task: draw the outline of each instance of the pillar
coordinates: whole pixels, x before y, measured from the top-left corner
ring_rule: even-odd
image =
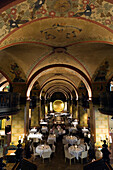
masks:
[[[28,100],[27,99],[26,104],[24,108],[24,131],[25,135],[28,135],[29,131],[29,110],[30,100]]]
[[[91,138],[93,145],[96,141],[96,137],[95,126],[95,112],[94,107],[92,101],[89,101],[89,105],[90,119],[90,126],[91,134]]]
[[[32,108],[31,121],[31,127],[35,127],[39,126],[40,116],[40,100],[37,96],[36,102],[36,106],[33,110]]]
[[[25,124],[24,123],[24,107],[26,106],[21,106],[21,110],[16,114],[12,116],[11,131],[11,143],[15,145],[19,144],[18,143],[19,137],[21,137],[22,139],[24,132],[25,134],[24,128]]]
[[[12,85],[13,89],[13,93],[14,92],[20,93],[21,98],[20,105],[20,109],[17,114],[16,112],[13,116],[12,114],[11,129],[11,143],[15,145],[17,145],[18,141],[20,137],[22,138],[24,133],[26,132],[26,134],[28,130],[27,115],[26,118],[25,117],[28,105],[27,107],[26,104],[26,83],[20,82],[22,83],[13,83]],[[25,124],[24,119],[26,122]],[[27,122],[27,126],[26,124]]]

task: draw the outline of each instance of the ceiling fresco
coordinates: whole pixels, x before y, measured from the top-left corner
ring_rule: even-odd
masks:
[[[82,28],[82,23],[77,24],[74,18],[80,20],[81,18],[87,21],[92,21],[101,24],[107,28],[113,30],[113,4],[108,2],[104,0],[50,0],[31,0],[27,0],[23,2],[22,2],[10,7],[6,9],[4,7],[4,11],[3,12],[1,8],[0,19],[0,39],[2,43],[4,37],[9,34],[11,35],[15,30],[17,31],[20,27],[23,31],[23,26],[27,24],[31,24],[35,21],[36,22],[39,18],[38,22],[44,19],[49,18],[53,19],[53,17],[59,19],[57,18],[63,18],[61,22],[60,23],[57,19],[53,24],[53,21],[52,23],[48,21],[48,25],[44,26],[36,27],[39,28],[33,31],[39,31],[41,38],[48,42],[48,40],[52,39],[52,40],[57,42],[58,37],[63,33],[65,40],[73,39],[70,41],[75,41],[75,39],[79,36],[84,33],[85,34],[83,26]],[[21,31],[18,33],[20,37],[16,40],[15,38],[15,42],[15,43],[19,41],[19,38],[21,39]],[[72,18],[71,22],[67,21],[69,20],[63,20],[66,18]],[[6,41],[3,45],[3,46],[8,44]],[[39,22],[39,24],[43,25],[43,23]],[[11,41],[12,37],[8,41],[12,42]],[[90,24],[86,26],[90,27]],[[24,42],[26,40],[26,36],[25,38]],[[35,39],[35,40],[40,41],[40,40]],[[33,30],[30,27],[31,31]],[[14,33],[14,37],[16,38],[15,35]],[[34,26],[35,28],[35,25],[31,25]],[[12,41],[13,44],[14,42],[14,41]],[[74,21],[75,23],[72,22]],[[51,33],[52,30],[52,35]]]
[[[29,89],[30,91],[36,81],[38,83],[36,87],[37,89],[42,88],[44,84],[46,84],[41,92],[46,91],[53,86],[53,89],[59,86],[62,90],[64,86],[69,87],[70,91],[72,91],[74,87],[78,88],[83,83],[83,88],[87,89],[89,97],[91,97],[91,85],[94,81],[96,83],[100,81],[103,82],[108,80],[113,74],[113,4],[113,0],[31,0],[16,0],[0,9],[0,70],[4,72],[12,83],[21,83],[29,85],[28,96],[30,95]]]

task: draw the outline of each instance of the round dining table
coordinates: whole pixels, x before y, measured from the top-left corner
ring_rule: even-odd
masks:
[[[83,148],[82,147],[70,146],[68,149],[69,153],[75,156],[78,161],[79,157],[83,151]]]
[[[31,133],[27,136],[27,140],[29,140],[29,138],[34,139],[34,138],[38,138],[38,139],[42,140],[43,134],[42,134],[38,132],[36,134],[32,133]]]
[[[76,143],[77,141],[77,137],[75,136],[66,136],[66,138],[65,138],[68,143],[72,145]]]
[[[49,145],[40,145],[36,147],[36,154],[37,152],[40,156],[41,157],[44,152],[51,152],[52,154],[52,151]]]
[[[56,135],[54,134],[50,134],[48,137],[47,141],[52,140],[55,142],[56,142]]]

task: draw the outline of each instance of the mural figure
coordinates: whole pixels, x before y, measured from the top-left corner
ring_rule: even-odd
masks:
[[[21,71],[19,67],[16,63],[12,64],[11,65],[11,71],[9,71],[15,75],[15,77],[13,81],[14,82],[25,82],[25,80],[21,78],[20,73],[21,75]]]
[[[105,81],[106,80],[106,76],[108,71],[109,65],[108,61],[104,61],[106,62],[102,65],[100,67],[98,70],[95,78],[94,81]]]
[[[38,0],[34,3],[33,7],[34,6],[32,14],[32,20],[34,17],[34,15],[37,10],[40,9],[45,2],[45,0]]]
[[[18,19],[16,20],[10,19],[12,20],[9,20],[10,25],[10,29],[13,28],[19,28],[19,24],[23,24],[29,21],[30,20],[22,20]]]
[[[79,34],[82,30],[83,29],[70,25],[65,25],[56,23],[52,25],[53,26],[46,29],[40,31],[41,33],[42,34],[43,34],[46,40],[50,39],[54,39],[58,36],[54,34],[56,34],[56,32],[57,32],[61,33],[67,29],[67,30],[71,32],[67,32],[65,36],[65,38],[69,39],[72,38],[76,38],[77,34]],[[51,34],[51,33],[53,29],[54,32]]]
[[[72,16],[75,17],[79,17],[83,15],[87,16],[91,16],[92,12],[91,8],[87,3],[86,10],[83,12],[78,12],[74,15]]]

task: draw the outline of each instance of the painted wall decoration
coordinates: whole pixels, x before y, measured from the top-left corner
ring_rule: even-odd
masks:
[[[109,70],[109,65],[108,61],[105,61],[104,64],[101,65],[98,69],[95,76],[94,81],[106,81],[106,77],[107,73]]]
[[[19,28],[19,25],[22,24],[23,24],[29,21],[30,20],[22,20],[18,19],[14,20],[13,19],[9,20],[10,28],[10,29],[13,28]],[[10,31],[10,30],[9,29],[9,31]]]
[[[34,5],[32,13],[32,20],[34,17],[34,15],[37,10],[40,9],[45,2],[45,0],[38,0],[34,3],[33,7]]]
[[[69,39],[73,37],[74,38],[76,38],[77,34],[78,34],[83,30],[80,28],[69,25],[67,26],[64,24],[63,23],[61,24],[55,23],[57,24],[51,25],[53,26],[47,29],[43,30],[40,31],[45,38],[46,40],[51,39],[56,39],[57,35],[54,35],[58,32],[61,33],[66,30],[68,31],[65,33],[65,38]],[[51,34],[51,31],[54,30],[54,34]]]
[[[79,17],[83,15],[87,16],[91,16],[92,12],[92,9],[91,8],[87,3],[86,8],[84,12],[77,12],[77,13],[72,16],[74,17]]]
[[[76,17],[81,16],[89,19],[100,23],[110,28],[111,29],[113,29],[113,4],[108,2],[105,1],[107,0],[50,0],[27,0],[23,2],[22,2],[11,7],[10,7],[4,11],[0,10],[0,39],[4,38],[10,31],[14,31],[13,30],[18,28],[19,26],[35,19],[46,17]]]
[[[71,1],[69,0],[56,0],[54,1],[52,6],[54,10],[59,12],[62,13],[69,11],[72,5]]]
[[[21,74],[22,73],[18,65],[16,64],[18,63],[13,63],[15,64],[11,64],[11,71],[10,71],[13,75],[14,73],[15,78],[14,76],[13,82],[26,82],[24,81],[26,80],[22,79]]]

